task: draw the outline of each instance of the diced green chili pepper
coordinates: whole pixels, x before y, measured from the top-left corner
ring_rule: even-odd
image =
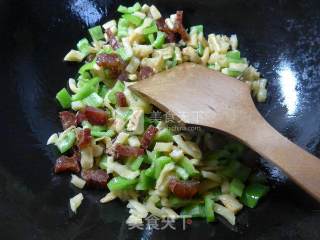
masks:
[[[153,43],[155,40],[154,34],[152,33],[147,35],[149,36],[147,37],[150,44],[154,44]]]
[[[88,30],[93,40],[94,41],[98,41],[104,38],[104,35],[102,29],[100,25],[93,27]]]
[[[197,52],[199,56],[203,56],[204,50],[204,48],[202,44],[200,43],[198,43],[198,45]]]
[[[155,161],[155,178],[157,179],[160,175],[161,172],[165,165],[173,161],[172,160],[170,157],[166,156],[162,156],[158,158]]]
[[[221,188],[220,186],[215,188],[209,191],[211,192],[206,195],[206,196],[210,198],[214,201],[216,201],[218,198],[220,194],[221,196]]]
[[[190,176],[194,176],[199,174],[199,171],[195,169],[195,168],[191,162],[190,160],[185,157],[184,157],[180,160],[179,160],[178,164],[185,169]]]
[[[137,184],[138,180],[139,179],[127,179],[123,177],[119,176],[112,178],[107,185],[110,191],[115,191],[131,189]]]
[[[138,184],[136,186],[136,190],[143,190],[141,191],[152,189],[155,183],[155,182],[154,178],[149,176],[146,174],[146,170],[142,170],[140,173]]]
[[[123,47],[119,48],[116,50],[116,51],[119,56],[125,61],[129,60],[129,59],[132,57],[128,55]]]
[[[144,117],[144,127],[146,128],[150,125],[154,125],[158,124],[159,121],[158,120],[150,119],[149,117],[145,116]]]
[[[141,165],[144,160],[144,156],[140,156],[136,158],[130,165],[130,169],[133,171],[139,170],[139,169]]]
[[[109,100],[112,104],[116,104],[116,93],[119,92],[123,92],[125,87],[124,83],[121,81],[117,81],[112,89],[111,88],[107,94],[107,96]]]
[[[99,91],[98,95],[99,94],[102,98],[104,98],[108,90],[108,87],[107,86],[103,84],[100,88]]]
[[[64,137],[59,138],[57,142],[56,143],[57,148],[59,149],[60,153],[64,153],[72,147],[75,141],[76,137],[74,131],[70,131],[63,136]]]
[[[241,202],[245,205],[251,208],[254,208],[257,204],[259,200],[260,199],[264,196],[266,195],[270,188],[268,186],[257,183],[253,183],[253,184],[248,185],[245,189],[241,197]]]
[[[80,88],[78,92],[72,96],[72,101],[76,101],[81,100],[88,96],[92,93],[96,91],[96,85],[100,82],[100,78],[96,77],[90,80],[90,81]]]
[[[133,13],[140,10],[141,8],[140,2],[139,4],[138,2],[136,3],[131,7],[128,7],[128,8],[122,5],[119,5],[118,9],[117,10],[118,12],[123,13]]]
[[[153,162],[150,167],[146,169],[146,173],[145,171],[146,176],[153,178],[155,178],[155,166]]]
[[[196,34],[203,33],[203,25],[195,25],[197,26],[193,26],[190,28],[190,32],[193,32],[194,31],[198,33]]]
[[[230,143],[226,145],[225,144],[224,150],[228,151],[228,153],[229,151],[231,155],[232,154],[233,159],[236,159],[242,156],[245,148],[244,145],[236,142],[232,142],[234,143]]]
[[[246,63],[246,60],[243,58],[238,59],[232,58],[228,58],[227,56],[227,61],[229,64],[232,63]],[[231,71],[233,70],[228,69]]]
[[[237,50],[234,50],[227,52],[226,55],[227,58],[238,59],[240,59],[241,55],[240,57],[240,51]]]
[[[155,160],[156,159],[160,157],[161,155],[161,153],[156,151],[153,151],[151,152],[147,150],[147,159],[146,157],[145,162],[150,164],[154,162]]]
[[[189,176],[188,172],[183,168],[178,166],[176,166],[176,172],[180,178],[184,179],[182,180],[187,180]]]
[[[99,163],[99,167],[102,169],[107,170],[107,163],[108,159],[107,155],[103,155],[103,156],[100,161]]]
[[[80,75],[86,74],[84,73],[87,72],[93,69],[95,62],[93,61],[88,63],[87,63],[81,66],[78,72]]]
[[[70,108],[71,106],[71,97],[67,90],[65,89],[67,88],[65,88],[61,89],[56,95],[56,98],[59,102],[62,107],[65,108]]]
[[[143,29],[143,34],[146,35],[147,35],[158,32],[158,29],[156,24],[155,23],[154,21],[150,26]]]
[[[80,42],[77,43],[77,47],[79,51],[86,55],[89,53],[89,49],[90,45],[88,39],[86,38],[84,38],[78,41]]]
[[[157,36],[155,40],[152,45],[153,45],[153,47],[157,49],[162,48],[163,45],[165,41],[166,34],[162,32],[158,31],[157,34]]]
[[[244,189],[245,188],[245,184],[244,186],[243,182],[236,178],[234,178],[231,182],[229,188],[230,193],[234,194],[236,196],[241,197]]]
[[[155,141],[164,142],[171,142],[173,139],[173,135],[171,131],[167,128],[164,128],[157,132],[157,134],[156,134],[154,139]]]
[[[119,38],[120,38],[124,37],[128,35],[128,30],[129,22],[125,19],[124,18],[120,18],[118,22],[118,29],[117,34]]]
[[[212,199],[208,196],[205,196],[204,199],[205,204],[204,208],[207,222],[213,222],[215,220],[214,211],[214,203]]]
[[[124,13],[123,18],[126,20],[130,23],[136,26],[136,27],[141,25],[143,21],[142,19],[138,17],[131,14],[125,14]]]
[[[195,204],[199,202],[199,200],[195,199],[182,199],[175,196],[170,196],[168,199],[168,200],[170,207],[174,208],[178,208],[185,207],[185,206]]]
[[[116,134],[114,130],[110,129],[106,131],[103,131],[91,130],[91,135],[94,137],[98,137],[96,138],[103,137],[110,137],[110,138],[114,136],[116,135],[114,134]]]
[[[205,212],[204,205],[197,204],[193,204],[191,205],[186,207],[181,210],[180,215],[183,216],[191,216],[193,218],[205,218],[206,216]]]
[[[103,106],[103,99],[95,92],[94,92],[87,97],[83,99],[83,103],[89,106],[96,107],[94,108],[98,108],[102,106]]]
[[[241,164],[238,160],[234,160],[234,159],[230,161],[220,172],[223,176],[232,178],[233,177],[234,177],[236,172],[239,168]]]
[[[241,75],[241,72],[233,70],[232,70],[228,68],[228,75],[232,77],[237,77]]]

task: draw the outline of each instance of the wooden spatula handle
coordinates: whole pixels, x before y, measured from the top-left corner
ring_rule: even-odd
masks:
[[[279,167],[295,182],[320,202],[320,159],[317,158],[290,141],[278,132],[270,125],[267,122],[257,111],[252,117],[251,122],[242,123],[237,129],[232,130],[233,134],[253,149],[263,157],[274,163]]]

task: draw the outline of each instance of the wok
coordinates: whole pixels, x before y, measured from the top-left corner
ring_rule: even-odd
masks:
[[[196,219],[183,230],[181,222],[176,223],[176,230],[169,228],[157,230],[151,228],[129,230],[125,223],[128,214],[124,203],[117,201],[104,205],[97,203],[104,193],[96,191],[84,191],[85,199],[76,216],[68,209],[68,199],[79,191],[70,186],[68,175],[53,175],[52,168],[58,154],[54,148],[45,146],[49,134],[61,130],[57,114],[60,109],[54,99],[56,92],[64,86],[68,78],[74,76],[77,70],[77,65],[63,63],[62,58],[67,51],[75,46],[76,42],[87,33],[87,28],[117,16],[115,9],[120,3],[128,5],[133,1],[73,0],[50,1],[46,0],[1,0],[0,4],[1,78],[2,89],[0,94],[1,126],[0,191],[0,239],[7,239],[211,239],[320,239],[320,205],[289,181],[281,171],[262,159],[259,160],[273,187],[271,192],[256,209],[245,209],[238,216],[237,225],[233,227],[221,222],[210,224]],[[252,62],[269,81],[269,93],[267,103],[257,105],[259,110],[271,125],[298,145],[320,157],[320,68],[318,62],[320,58],[320,2],[316,0],[303,1],[295,0],[263,0],[259,1],[247,0],[186,1],[173,0],[151,1],[166,15],[174,12],[178,9],[185,10],[185,25],[204,24],[206,33],[238,34],[241,52]]]

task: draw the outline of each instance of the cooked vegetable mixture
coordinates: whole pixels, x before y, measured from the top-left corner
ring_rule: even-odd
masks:
[[[65,56],[64,61],[84,62],[75,79],[69,78],[69,92],[65,87],[57,93],[56,97],[62,108],[67,109],[59,113],[64,132],[52,135],[48,140],[48,144],[54,144],[63,155],[57,159],[54,169],[55,173],[67,172],[72,174],[71,184],[79,188],[98,188],[106,191],[107,195],[100,200],[102,204],[118,198],[127,201],[130,215],[127,220],[127,224],[132,225],[141,224],[149,213],[161,218],[175,218],[184,217],[205,218],[207,222],[215,221],[215,214],[219,214],[232,224],[235,224],[235,215],[245,205],[253,209],[269,189],[260,176],[242,163],[244,146],[236,142],[218,139],[219,144],[215,144],[216,139],[210,133],[198,132],[197,134],[185,132],[175,132],[164,120],[151,118],[153,106],[130,91],[127,87],[134,82],[143,79],[187,61],[201,64],[246,82],[251,86],[253,95],[259,101],[265,101],[267,95],[266,82],[255,68],[249,65],[246,58],[241,56],[236,35],[230,36],[211,34],[206,38],[203,25],[192,26],[188,31],[183,24],[183,11],[178,11],[165,19],[156,7],[137,3],[130,7],[119,6],[118,11],[121,15],[119,21],[111,20],[101,26],[96,26],[89,29],[90,39],[84,38],[77,43],[77,50],[72,50]],[[75,212],[83,200],[83,194],[79,194],[70,199],[71,210]]]

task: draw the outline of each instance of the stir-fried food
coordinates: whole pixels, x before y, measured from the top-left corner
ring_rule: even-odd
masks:
[[[113,20],[89,29],[92,42],[83,37],[77,44],[77,50],[72,50],[65,56],[64,61],[84,62],[75,78],[70,78],[68,82],[69,92],[65,87],[55,96],[63,109],[59,114],[64,132],[52,134],[47,143],[56,145],[62,155],[57,159],[54,169],[55,173],[67,172],[72,174],[71,184],[79,188],[97,188],[106,191],[106,196],[101,199],[102,204],[118,198],[129,202],[130,214],[127,224],[140,224],[149,213],[162,218],[199,217],[211,222],[215,220],[215,213],[224,216],[231,224],[235,224],[235,215],[244,206],[255,207],[260,198],[267,194],[268,188],[255,172],[240,162],[244,152],[244,145],[228,140],[221,144],[214,144],[215,138],[212,134],[201,131],[194,133],[178,132],[163,118],[153,119],[153,106],[129,90],[129,85],[187,61],[194,62],[236,78],[247,83],[251,86],[253,96],[259,101],[265,101],[267,95],[266,82],[255,68],[248,63],[247,59],[241,56],[236,35],[228,36],[210,33],[206,38],[203,25],[192,26],[188,30],[183,23],[184,11],[178,11],[165,19],[155,6],[141,5],[137,3],[130,7],[119,6],[118,11],[121,15],[119,21]],[[81,193],[70,199],[71,208],[75,213],[84,198]]]

